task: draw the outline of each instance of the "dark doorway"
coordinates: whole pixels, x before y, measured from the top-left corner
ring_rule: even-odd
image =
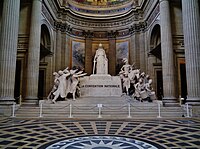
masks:
[[[186,99],[187,95],[187,88],[186,75],[186,71],[185,64],[180,64],[180,70],[181,84],[181,97],[185,99]]]
[[[15,79],[15,83],[14,94],[14,98],[15,98],[17,103],[19,103],[20,92],[20,88],[21,84],[20,85],[21,75],[21,64],[22,64],[21,60],[17,60],[16,63]]]
[[[162,71],[160,70],[161,71],[156,71],[157,79],[157,94],[158,100],[162,100],[163,94],[163,82],[162,75]]]
[[[38,89],[38,96],[39,100],[42,100],[44,96],[44,92],[45,84],[44,86],[45,80],[45,71],[46,70],[43,69],[39,70],[39,76]]]

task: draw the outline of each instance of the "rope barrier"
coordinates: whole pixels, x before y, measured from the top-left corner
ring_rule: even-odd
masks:
[[[103,105],[103,107],[104,107],[111,110],[120,110],[124,108],[125,107],[127,107],[127,105],[124,105],[118,108],[111,108],[107,106]]]
[[[135,109],[142,110],[150,110],[155,108],[155,111],[157,109],[157,105],[153,106],[152,107],[147,109],[147,107],[143,108],[138,108],[138,106],[134,106],[134,105],[130,103],[131,107],[134,107]]]
[[[91,110],[95,108],[96,108],[96,106],[92,106],[94,107],[87,109],[89,108],[81,108],[77,106],[73,106],[77,109],[82,110]]]
[[[69,104],[63,107],[60,108],[63,109],[71,105]]]

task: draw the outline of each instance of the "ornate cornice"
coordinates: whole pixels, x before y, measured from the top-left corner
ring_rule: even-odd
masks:
[[[94,17],[97,19],[102,19],[106,20],[112,18],[121,17],[121,15],[123,15],[127,13],[133,9],[135,2],[134,4],[132,0],[126,0],[123,2],[119,1],[117,2],[121,5],[95,5],[91,3],[92,4],[83,4],[82,2],[80,3],[73,0],[68,0],[68,6],[69,10],[75,14],[76,15],[81,15],[82,17],[89,18]]]
[[[122,29],[107,31],[102,31],[98,30],[98,31],[89,30],[85,30],[77,28],[70,26],[68,23],[56,22],[55,21],[54,26],[57,30],[62,30],[60,31],[68,33],[74,36],[88,38],[116,38],[121,37],[128,36],[136,32],[140,32],[145,30],[147,26],[147,24],[146,22],[142,22],[136,23],[129,27]]]
[[[125,17],[119,19],[105,20],[107,21],[93,20],[85,19],[76,17],[68,13],[65,18],[64,21],[67,22],[72,25],[80,28],[93,28],[94,30],[100,28],[105,28],[109,29],[109,27],[112,31],[112,28],[124,28],[125,26],[129,26],[135,22],[140,20],[142,12],[134,12],[134,13]]]
[[[129,29],[130,34],[132,34],[136,32],[145,31],[145,30],[147,27],[147,22],[140,22],[137,24],[133,24]]]

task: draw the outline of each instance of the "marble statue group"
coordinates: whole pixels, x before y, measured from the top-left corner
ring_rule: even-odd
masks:
[[[109,81],[111,76],[108,73],[108,59],[107,59],[105,50],[103,48],[102,44],[100,43],[97,50],[96,51],[93,61],[93,74],[92,76],[96,78],[96,81],[102,78],[102,76],[107,77],[108,77],[108,79],[107,83],[110,83],[109,86],[122,86],[122,91],[124,93],[127,95],[134,97],[135,99],[140,101],[147,100],[150,102],[154,99],[156,99],[155,93],[152,88],[152,80],[149,75],[148,75],[143,72],[141,74],[140,69],[135,69],[135,68],[134,64],[130,65],[127,58],[124,58],[123,61],[124,65],[122,66],[118,77],[116,76],[118,78],[119,82],[120,85],[116,85],[116,80],[115,82]],[[52,99],[52,103],[56,103],[56,101],[59,97],[64,98],[66,98],[69,93],[71,93],[74,101],[76,98],[76,93],[80,93],[79,82],[79,78],[86,75],[82,70],[74,69],[69,70],[68,66],[66,69],[57,71],[59,72],[53,72],[54,80],[54,85],[52,89],[47,98],[48,99]],[[112,93],[108,93],[111,95],[116,94],[122,94],[114,92],[113,88]],[[104,91],[100,94],[104,94],[108,89],[105,90],[101,90]],[[92,85],[96,86],[95,85],[95,80]],[[100,80],[101,84],[104,80]],[[86,76],[85,80],[90,81],[86,79],[87,78]],[[100,89],[99,87],[98,92]],[[92,88],[89,89],[92,90]],[[121,83],[120,81],[121,78]]]
[[[121,68],[119,75],[122,81],[122,84],[123,92],[134,97],[136,100],[140,100],[142,102],[143,100],[147,100],[150,102],[155,99],[156,99],[155,92],[153,91],[152,84],[152,80],[149,75],[148,75],[143,72],[141,74],[140,69],[136,69],[134,68],[134,64],[132,65],[129,64],[127,58],[124,58],[123,61],[124,65]]]
[[[59,96],[62,98],[66,98],[69,92],[70,93],[71,93],[73,97],[73,100],[77,99],[76,98],[76,93],[80,90],[78,85],[79,81],[79,77],[84,76],[87,74],[82,72],[84,71],[79,71],[78,69],[72,70],[74,69],[69,70],[68,66],[67,68],[63,70],[58,70],[60,71],[56,72],[53,73],[54,77],[54,84],[52,89],[47,98],[48,100],[52,99],[52,102],[55,103]]]

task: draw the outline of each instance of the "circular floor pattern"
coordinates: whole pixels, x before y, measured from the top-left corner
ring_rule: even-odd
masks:
[[[146,142],[134,139],[122,137],[114,136],[89,136],[85,137],[80,137],[59,141],[45,148],[48,149],[158,149],[157,147]]]
[[[89,149],[133,149],[137,147],[136,144],[141,148],[145,148],[146,144],[150,144],[150,148],[152,147],[160,149],[199,149],[200,143],[200,119],[178,119],[168,120],[164,119],[142,120],[112,120],[114,121],[106,120],[41,120],[37,120],[15,119],[5,118],[0,120],[0,149],[41,149],[50,148],[52,149],[61,148],[57,145],[67,145],[66,143],[71,146],[65,149],[81,149],[79,148]],[[87,144],[85,139],[92,136]],[[94,138],[100,141],[94,141],[93,142]],[[134,141],[136,147],[133,146]],[[73,148],[72,145],[76,146]],[[95,144],[97,146],[92,146]],[[132,147],[129,147],[130,144]]]

